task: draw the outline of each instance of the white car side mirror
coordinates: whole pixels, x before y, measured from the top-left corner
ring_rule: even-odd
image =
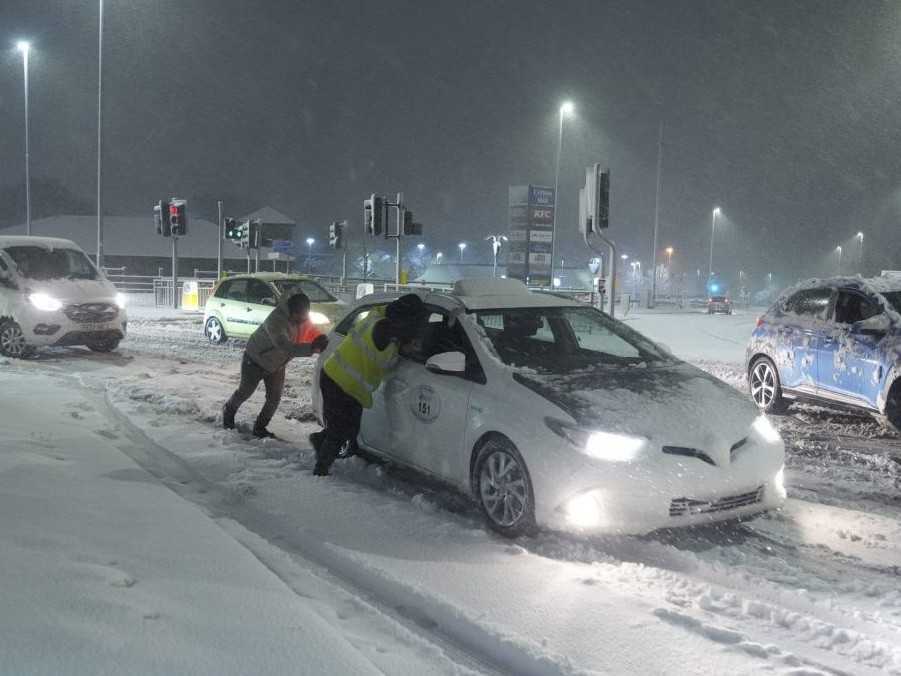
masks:
[[[457,351],[437,354],[428,359],[426,363],[426,368],[430,371],[435,373],[456,374],[464,373],[466,369],[466,358],[464,353]]]

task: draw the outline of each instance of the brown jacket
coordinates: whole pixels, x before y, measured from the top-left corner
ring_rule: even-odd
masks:
[[[310,357],[313,353],[311,344],[296,344],[295,340],[299,325],[291,321],[287,305],[286,299],[273,310],[261,326],[256,329],[246,345],[245,352],[254,362],[267,372],[272,373],[284,368],[293,357]]]

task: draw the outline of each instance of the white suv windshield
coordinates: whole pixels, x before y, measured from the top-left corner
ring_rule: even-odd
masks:
[[[96,270],[88,258],[80,250],[60,248],[53,249],[37,246],[11,246],[4,249],[5,253],[13,260],[20,275],[27,279],[40,280],[63,279],[97,279],[98,275]]]
[[[585,307],[557,307],[553,308],[535,308],[484,310],[475,313],[476,322],[483,328],[501,359],[507,364],[552,373],[565,373],[603,364],[632,364],[649,361],[664,361],[670,359],[656,345],[628,327],[591,308]]]

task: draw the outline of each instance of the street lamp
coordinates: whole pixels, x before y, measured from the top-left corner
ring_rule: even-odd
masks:
[[[25,124],[25,178],[26,200],[26,234],[31,236],[31,205],[30,182],[30,159],[29,152],[30,148],[29,129],[29,63],[30,43],[26,41],[19,41],[16,45],[17,50],[22,54],[23,61],[24,81],[24,102]]]
[[[443,253],[439,251],[437,252],[436,253],[436,264],[440,264],[441,260],[442,256],[443,258]]]
[[[564,118],[574,115],[574,104],[570,101],[564,101],[561,105],[559,111],[559,128],[555,167],[554,200],[554,206],[552,227],[551,258],[549,275],[552,282],[554,278],[554,263],[556,255],[556,234],[557,214],[559,207],[559,179],[562,149],[563,138]]]
[[[714,245],[715,229],[717,218],[720,215],[721,211],[719,207],[715,207],[712,212],[712,226],[710,244],[709,266],[708,279],[712,277],[713,271],[713,253]]]
[[[497,264],[498,256],[502,246],[502,243],[509,240],[506,235],[489,235],[485,240],[491,242],[493,255],[493,277],[497,279]]]
[[[103,226],[102,175],[102,117],[103,103],[102,94],[103,72],[103,0],[99,0],[98,39],[98,73],[97,96],[97,173],[96,177],[97,189],[96,199],[97,209],[97,233],[96,266],[101,269],[103,265]]]
[[[628,254],[622,254],[621,257],[622,260],[624,261],[628,260],[629,256]]]
[[[421,255],[425,248],[425,244],[421,242],[417,244],[417,249],[419,250],[420,254]]]
[[[667,266],[668,272],[671,268],[672,257],[674,250],[675,249],[671,246],[665,249],[665,251],[667,255]]]
[[[310,271],[312,268],[312,248],[315,242],[315,239],[311,237],[306,238],[306,243],[308,247],[307,267]]]
[[[835,250],[837,252],[838,266],[838,274],[841,275],[842,265],[842,261],[843,249],[841,245],[838,245]]]
[[[464,242],[460,242],[458,245],[460,257],[460,261],[462,264],[463,258],[463,253],[467,246],[468,245]]]
[[[858,271],[861,275],[863,271],[862,258],[863,260],[863,242],[864,236],[863,232],[858,232],[856,237],[858,241]]]

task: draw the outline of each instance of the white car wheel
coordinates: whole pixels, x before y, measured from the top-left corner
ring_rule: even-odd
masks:
[[[477,459],[475,469],[475,486],[479,502],[492,528],[505,536],[514,537],[534,530],[534,497],[528,471],[522,458],[513,445],[502,439],[491,439],[482,447]]]
[[[785,409],[786,403],[782,396],[781,387],[777,370],[772,361],[767,358],[760,358],[753,364],[749,378],[749,387],[752,398],[759,408],[767,413],[780,411]]]
[[[19,325],[15,322],[11,320],[7,320],[0,323],[0,353],[6,356],[14,358],[23,358],[28,356],[34,352],[33,348],[28,346],[24,335]]]
[[[211,344],[221,344],[225,342],[227,338],[224,328],[219,320],[212,316],[207,322],[205,332]]]

